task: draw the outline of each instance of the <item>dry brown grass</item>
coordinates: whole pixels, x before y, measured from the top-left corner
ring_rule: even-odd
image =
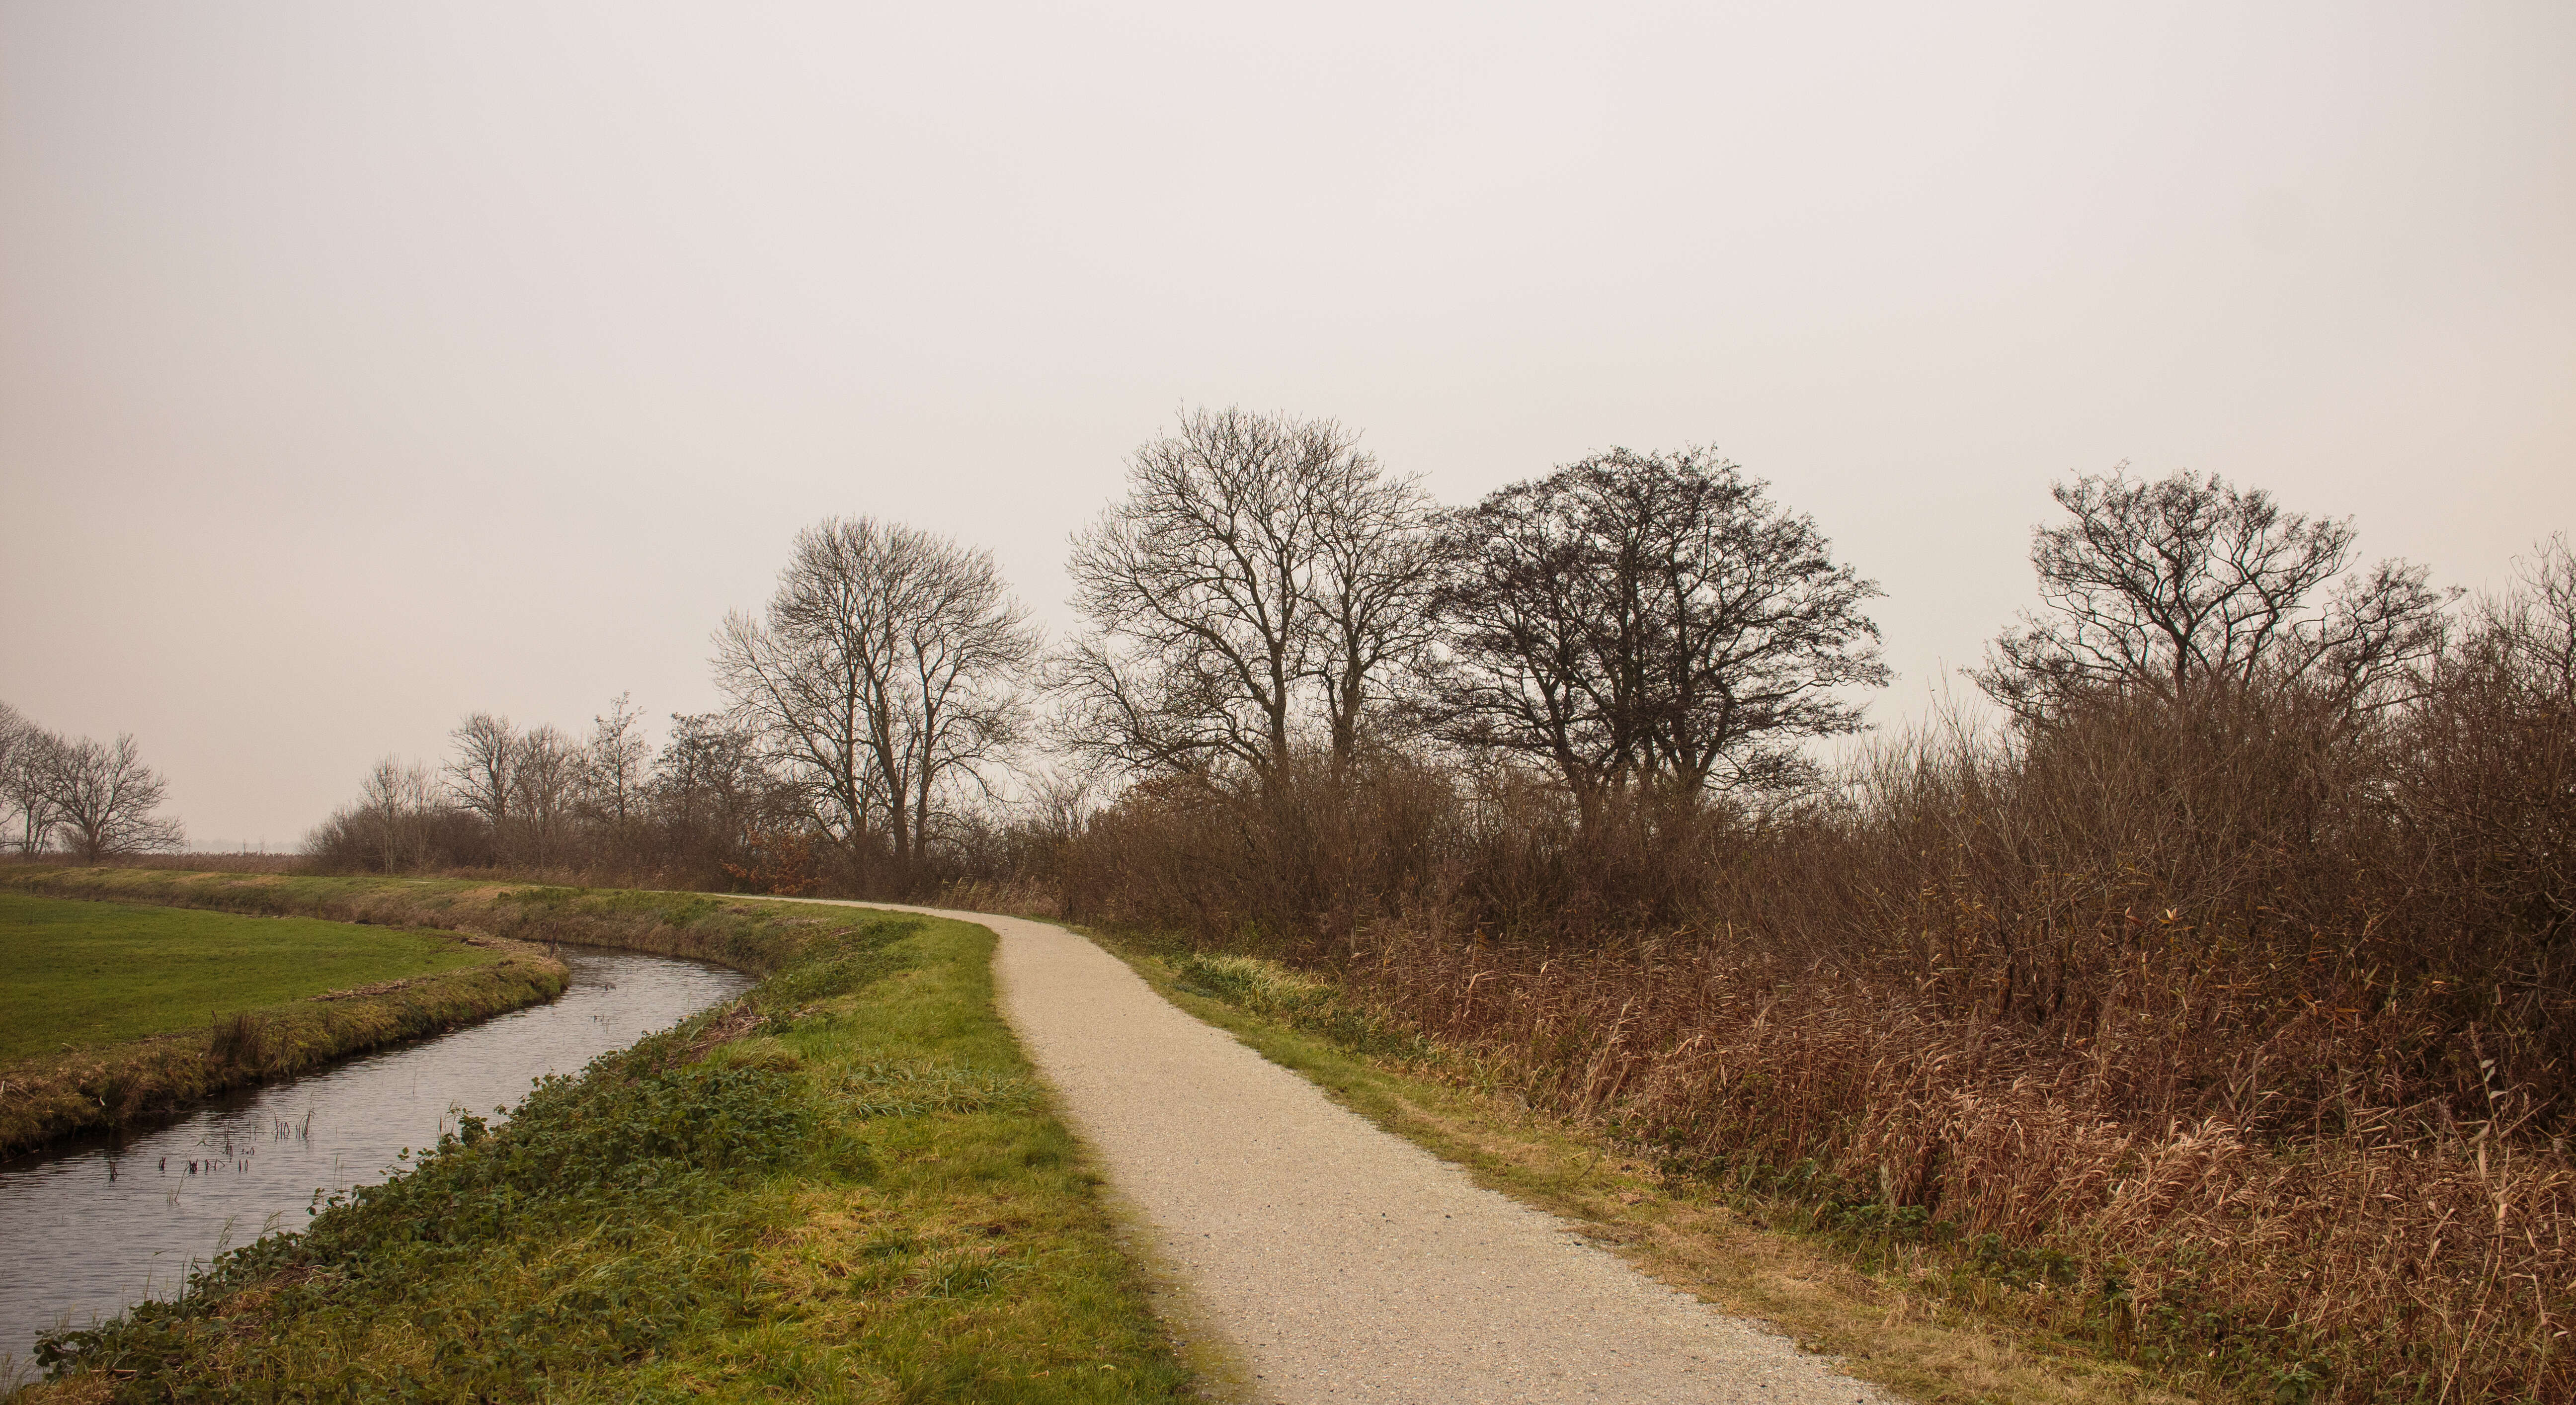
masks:
[[[1390,754],[1340,775],[1320,764],[1258,786],[1179,780],[1138,788],[1064,851],[1058,870],[1067,910],[1082,920],[1280,956],[1333,975],[1355,1005],[1505,1069],[1533,1104],[1605,1129],[1708,1181],[1801,1199],[1820,1223],[1918,1242],[2007,1287],[2008,1310],[2124,1357],[2200,1364],[2222,1379],[2287,1401],[2576,1399],[2576,1169],[2565,1140],[2576,1128],[2576,689],[2472,639],[2407,707],[2355,715],[2288,687],[2183,700],[2106,697],[2011,739],[1944,733],[1887,747],[1831,794],[1767,812],[1628,799],[1582,820],[1542,782]]]
[[[1235,1033],[1264,1055],[1314,1080],[1355,1111],[1467,1168],[1481,1183],[1568,1219],[1651,1275],[1736,1315],[1767,1324],[1809,1350],[1840,1356],[1853,1373],[1925,1402],[2013,1402],[2017,1405],[2157,1405],[2228,1397],[2200,1389],[2189,1370],[2148,1372],[2061,1344],[2021,1313],[1980,1310],[1975,1295],[2011,1291],[1984,1277],[1954,1273],[1949,1255],[1929,1246],[1874,1239],[1865,1257],[1844,1253],[1844,1238],[1813,1235],[1811,1206],[1790,1196],[1751,1195],[1673,1170],[1599,1126],[1577,1124],[1535,1108],[1515,1088],[1493,1085],[1491,1066],[1466,1051],[1410,1040],[1389,1043],[1343,1027],[1328,986],[1267,962],[1217,957],[1216,968],[1253,979],[1208,981],[1211,962],[1194,956],[1174,963],[1112,940],[1142,974],[1183,1007]]]
[[[2576,1300],[2576,1167],[2551,1147],[2494,1137],[2486,1124],[2442,1134],[2389,1123],[2282,1139],[2219,1116],[2141,1124],[2100,1111],[2104,1068],[2085,1059],[2050,1059],[2004,1030],[1947,1023],[1861,989],[1800,990],[1729,979],[1731,962],[1674,944],[1570,958],[1421,935],[1393,938],[1349,974],[1371,1005],[1513,1067],[1532,1100],[1661,1150],[1674,1165],[1718,1181],[1806,1197],[1822,1222],[1902,1228],[1931,1243],[1956,1245],[2033,1292],[2022,1308],[2052,1326],[2149,1361],[2212,1360],[2223,1377],[2323,1376],[2317,1399],[2555,1399],[2576,1380],[2563,1331]]]

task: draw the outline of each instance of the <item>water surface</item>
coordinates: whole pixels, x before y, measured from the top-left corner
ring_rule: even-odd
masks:
[[[0,1162],[0,1391],[35,1378],[31,1350],[36,1336],[62,1325],[89,1326],[144,1298],[172,1296],[191,1265],[275,1231],[301,1228],[317,1190],[336,1191],[385,1179],[403,1149],[431,1146],[461,1112],[483,1113],[518,1100],[537,1076],[577,1071],[590,1060],[750,988],[751,977],[706,963],[602,949],[559,948],[572,973],[563,996],[436,1038],[362,1055],[312,1075],[241,1090],[163,1123],[65,1143]]]

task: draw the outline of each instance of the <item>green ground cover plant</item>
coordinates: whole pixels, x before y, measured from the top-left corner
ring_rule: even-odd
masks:
[[[579,1077],[541,1080],[505,1124],[470,1118],[395,1178],[330,1201],[302,1234],[274,1236],[217,1259],[175,1303],[145,1305],[96,1331],[59,1335],[39,1348],[53,1375],[17,1401],[507,1400],[1146,1401],[1188,1398],[1190,1373],[1162,1333],[1072,1136],[1053,1115],[993,1004],[988,930],[934,919],[733,899],[449,884],[399,899],[518,924],[546,912],[593,933],[728,947],[768,978],[749,995],[596,1062]],[[288,894],[304,902],[390,901],[385,896],[309,887]]]
[[[117,903],[53,899],[0,890],[0,1061],[63,1048],[111,1043],[201,1026],[216,1014],[281,1004],[329,992],[499,962],[504,951],[460,943],[452,937],[307,919],[259,920],[226,914]]]

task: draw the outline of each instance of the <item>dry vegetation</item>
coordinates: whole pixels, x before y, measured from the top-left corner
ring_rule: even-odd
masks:
[[[2005,736],[1945,732],[1882,748],[1831,793],[1763,811],[1627,801],[1589,817],[1527,773],[1384,753],[1343,768],[1321,758],[1250,785],[1184,777],[1137,786],[1063,849],[1056,879],[1073,916],[1277,955],[1332,973],[1360,1006],[1505,1066],[1539,1103],[1612,1128],[1698,1174],[1807,1198],[1819,1218],[1945,1244],[2007,1286],[1994,1304],[2151,1361],[2297,1399],[2566,1399],[2576,1388],[2567,1324],[2576,1307],[2576,1163],[2570,1163],[2576,737],[2567,562],[2560,554],[2521,597],[2487,604],[2396,703],[2358,710],[2291,682],[2097,693]]]
[[[1467,1169],[1479,1182],[1578,1223],[1587,1239],[1613,1245],[1642,1271],[1730,1312],[1766,1325],[1908,1400],[2026,1405],[2170,1405],[2202,1395],[2165,1373],[2106,1358],[2082,1344],[1995,1318],[1978,1303],[2020,1290],[1952,1250],[1878,1227],[1817,1223],[1813,1205],[1794,1195],[1761,1193],[1670,1168],[1609,1130],[1536,1109],[1513,1086],[1512,1071],[1410,1031],[1326,981],[1250,955],[1155,950],[1112,939],[1138,972],[1168,997],[1329,1090],[1343,1104]]]

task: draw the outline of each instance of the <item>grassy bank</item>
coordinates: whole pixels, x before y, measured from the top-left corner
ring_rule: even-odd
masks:
[[[503,951],[459,942],[450,937],[301,919],[263,921],[215,913],[44,898],[0,890],[0,1059],[16,1059],[65,1046],[113,1043],[202,1025],[212,1012],[261,1008],[369,985],[429,976],[499,961]]]
[[[469,1023],[558,995],[566,974],[560,964],[521,943],[309,920],[267,921],[232,915],[38,897],[0,887],[0,1155],[180,1107],[244,1083],[302,1072],[359,1051]]]
[[[218,1259],[178,1303],[147,1305],[96,1332],[71,1334],[43,1348],[58,1376],[18,1400],[527,1400],[1116,1401],[1184,1398],[1187,1373],[1162,1337],[1071,1136],[1050,1112],[992,1003],[988,931],[936,920],[680,895],[552,892],[520,901],[456,888],[411,897],[484,919],[539,908],[650,939],[722,946],[768,976],[748,997],[537,1089],[500,1128],[470,1120],[402,1176],[336,1200],[299,1236],[275,1236]],[[385,895],[305,888],[299,900],[386,901]]]
[[[168,870],[130,867],[0,867],[0,892],[153,904],[264,916],[298,916],[546,943],[557,942],[604,946],[713,961],[755,974],[767,974],[796,947],[797,934],[822,920],[724,895],[660,893],[454,878],[352,877]]]

